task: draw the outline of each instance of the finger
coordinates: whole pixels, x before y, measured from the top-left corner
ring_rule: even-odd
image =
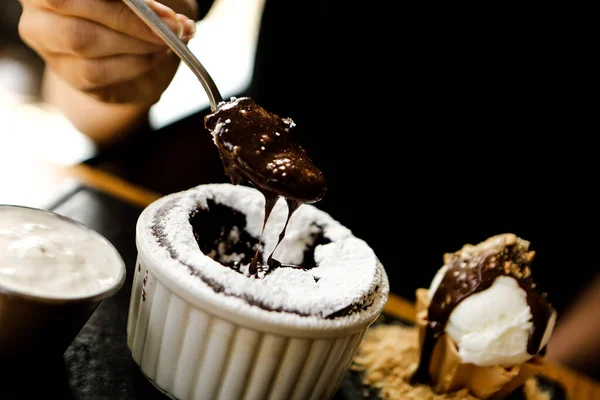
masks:
[[[182,23],[183,27],[183,32],[181,36],[182,40],[187,44],[194,37],[196,33],[196,22],[192,20],[181,14],[177,14],[178,20]]]
[[[145,54],[154,53],[165,49],[166,45],[147,42],[110,29],[102,25],[80,18],[60,15],[49,11],[34,8],[23,10],[25,17],[21,19],[19,30],[24,40],[34,48],[46,52],[91,57],[104,57],[113,55],[136,54]]]
[[[179,59],[172,54],[164,53],[155,60],[157,66],[146,73],[135,79],[124,82],[87,91],[88,94],[100,101],[107,103],[123,103],[136,104],[148,106],[154,104],[160,99],[161,95],[172,79],[176,71],[179,64]]]
[[[156,65],[157,54],[150,55],[123,55],[100,58],[84,58],[65,55],[51,58],[48,62],[51,68],[59,75],[77,89],[84,91],[91,91],[101,88],[134,80],[152,70]]]
[[[93,0],[29,0],[39,7],[59,14],[87,19],[95,22],[117,31],[137,38],[143,40],[155,43],[162,43],[162,40],[126,5],[121,1]],[[182,27],[178,21],[175,12],[171,9],[155,1],[151,0],[147,3],[167,24],[175,33],[180,34]]]

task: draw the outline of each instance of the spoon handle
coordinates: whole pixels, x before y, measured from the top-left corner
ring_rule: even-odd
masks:
[[[141,18],[154,32],[158,34],[179,58],[187,64],[200,81],[208,96],[211,110],[215,111],[219,103],[223,100],[212,78],[197,58],[186,45],[150,7],[146,4],[145,0],[123,0],[125,4]]]

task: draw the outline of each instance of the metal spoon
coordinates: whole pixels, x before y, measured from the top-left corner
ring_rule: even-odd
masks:
[[[211,110],[216,111],[218,104],[223,100],[212,78],[197,58],[186,45],[152,9],[146,4],[144,0],[123,0],[126,5],[133,11],[156,33],[160,36],[171,49],[192,71],[200,81],[208,96]]]

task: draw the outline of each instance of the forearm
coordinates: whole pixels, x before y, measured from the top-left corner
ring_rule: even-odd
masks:
[[[43,81],[42,94],[45,101],[59,109],[73,124],[78,130],[89,137],[100,147],[107,147],[119,141],[135,130],[140,125],[146,123],[149,107],[129,104],[124,105],[103,103],[70,86],[50,69],[46,68]]]
[[[581,369],[585,369],[600,365],[598,359],[600,352],[600,273],[595,278],[577,298],[568,312],[561,318],[548,345],[548,351],[546,357],[551,360],[566,364]]]

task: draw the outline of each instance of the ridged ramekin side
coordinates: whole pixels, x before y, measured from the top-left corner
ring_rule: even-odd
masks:
[[[183,299],[161,282],[139,257],[136,264],[127,328],[128,344],[134,360],[147,378],[161,390],[175,399],[260,400],[264,399],[275,400],[317,400],[331,397],[339,385],[355,354],[367,328],[337,337],[315,338],[284,336],[242,326],[193,305]]]

